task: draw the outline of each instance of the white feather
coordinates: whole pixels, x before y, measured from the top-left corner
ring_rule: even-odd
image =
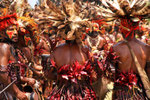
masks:
[[[116,8],[119,9],[120,9],[120,7],[118,1],[119,0],[114,0],[115,5],[116,3]]]
[[[136,1],[137,0],[133,0],[130,6],[131,8],[135,5]]]
[[[103,4],[107,7],[109,7],[106,2],[106,0],[100,0],[102,1],[102,5]]]

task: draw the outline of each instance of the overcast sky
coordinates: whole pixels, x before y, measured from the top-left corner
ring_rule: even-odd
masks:
[[[29,3],[32,7],[33,9],[34,6],[38,1],[39,0],[28,0]]]

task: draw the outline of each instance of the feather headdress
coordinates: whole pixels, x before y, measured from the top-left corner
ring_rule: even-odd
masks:
[[[69,1],[63,0],[62,0],[58,6],[51,1],[50,0],[46,0],[46,3],[40,6],[40,7],[36,10],[40,12],[39,17],[38,16],[37,21],[39,22],[39,24],[46,22],[51,23],[51,27],[55,27],[56,29],[57,35],[66,40],[77,40],[75,41],[79,44],[82,44],[81,39],[83,31],[86,27],[90,27],[91,30],[92,28],[91,20],[95,14],[94,8],[93,10],[91,5],[90,9],[89,6],[88,6],[82,2],[81,2],[78,0],[75,1],[77,2],[73,2],[73,0],[67,0]],[[35,16],[35,20],[36,18],[37,16]]]
[[[150,4],[148,0],[112,0],[114,1],[106,0],[102,0],[103,5],[104,5],[102,13],[103,13],[103,17],[105,17],[107,21],[111,21],[116,19],[120,19],[120,27],[121,25],[120,29],[123,34],[125,37],[125,38],[129,36],[130,35],[134,36],[130,33],[134,33],[135,30],[139,29],[139,22],[143,19],[145,19],[149,17],[150,11]]]
[[[23,35],[28,34],[30,35],[30,39],[31,37],[33,41],[34,40],[38,42],[38,34],[37,30],[38,32],[37,24],[31,16],[29,15],[31,10],[32,10],[31,7],[27,1],[28,0],[13,0],[13,2],[11,3],[9,8],[13,11],[17,13],[18,17],[17,20],[18,18],[18,26],[20,27],[20,31],[19,32]]]
[[[0,31],[4,29],[10,25],[13,24],[17,24],[19,28],[20,27],[22,27],[26,30],[24,32],[18,31],[21,32],[20,35],[30,34],[30,35],[34,36],[34,39],[38,39],[37,36],[37,32],[35,30],[39,29],[37,27],[37,25],[32,18],[31,19],[28,12],[32,9],[31,8],[28,3],[27,0],[2,0],[0,3],[2,6],[1,10],[0,8],[1,13],[0,22]],[[11,13],[15,12],[17,13],[13,14]],[[1,37],[3,37],[2,35]]]
[[[0,31],[4,30],[5,29],[9,26],[15,24],[17,24],[16,19],[17,21],[17,15],[15,14],[10,14],[12,15],[1,16],[0,19]]]

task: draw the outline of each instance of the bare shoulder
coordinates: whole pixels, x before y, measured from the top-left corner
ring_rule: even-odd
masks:
[[[65,49],[69,47],[68,45],[64,43],[65,44],[61,44],[59,45],[55,48],[53,53],[58,52]]]
[[[137,43],[141,46],[145,48],[146,50],[150,51],[150,45],[147,44],[139,40],[137,40]]]
[[[6,43],[0,43],[0,52],[3,53],[8,53],[10,50],[10,45]]]
[[[140,40],[136,39],[136,42],[141,45],[145,46],[149,46],[148,45]]]
[[[145,52],[146,50],[147,60],[148,61],[150,61],[150,45],[147,44],[139,40],[136,41],[138,41],[138,45],[139,43],[141,47],[142,45],[142,49],[143,47]]]
[[[59,45],[55,48],[51,54],[51,56],[55,57],[54,56],[59,54],[60,54],[60,55],[64,53],[66,51],[68,51],[66,50],[70,47],[66,44],[61,44]]]
[[[124,42],[123,41],[119,41],[117,44],[113,45],[113,47],[114,51],[118,51],[120,48],[120,47],[124,45]]]

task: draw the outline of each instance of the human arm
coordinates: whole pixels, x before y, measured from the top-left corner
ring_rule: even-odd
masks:
[[[31,52],[30,48],[26,47],[25,46],[22,50],[24,55],[27,59],[28,63],[28,65],[31,69],[33,73],[34,74],[39,77],[43,76],[42,75],[42,70],[43,68],[39,62],[39,58],[34,57],[36,56],[32,57],[33,55]],[[26,63],[25,61],[24,63]]]
[[[6,44],[3,44],[0,48],[0,53],[1,51],[0,56],[0,66],[1,64],[0,69],[1,67],[0,74],[0,82],[4,84],[5,84],[5,86],[9,85],[11,82],[11,77],[9,76],[7,70],[8,72],[7,67],[9,66],[7,66],[9,63],[10,57],[12,57],[10,51],[10,46]],[[19,89],[14,82],[7,90],[9,93],[16,97],[20,100],[27,100],[27,98],[25,94],[26,93],[24,93],[21,91]]]
[[[145,69],[149,79],[150,81],[150,62],[147,62],[146,67]]]
[[[147,61],[146,68],[145,69],[149,79],[150,81],[150,46],[148,44],[147,46]]]
[[[33,85],[37,82],[36,81],[34,78],[22,77],[21,75],[21,82],[26,83],[31,86],[35,86]]]
[[[45,70],[44,69],[44,74],[46,78],[52,80],[56,80],[57,79],[57,75],[56,66],[54,64],[54,56],[55,55],[51,54],[49,59],[47,63],[48,63]]]

